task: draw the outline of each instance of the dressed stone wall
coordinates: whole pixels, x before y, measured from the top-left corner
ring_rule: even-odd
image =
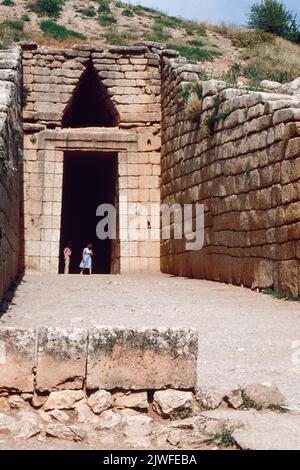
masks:
[[[0,51],[0,300],[5,291],[16,276],[21,265],[19,253],[20,233],[20,201],[21,165],[20,161],[22,156],[22,132],[20,122],[21,94],[21,79],[20,75],[21,63],[20,49],[17,47],[12,49]]]
[[[25,263],[27,268],[45,272],[57,272],[59,252],[59,240],[62,194],[63,150],[68,150],[68,145],[55,146],[52,142],[60,140],[58,134],[61,130],[61,142],[66,136],[66,130],[62,126],[64,113],[80,82],[80,78],[87,67],[92,65],[98,74],[101,84],[119,116],[119,124],[111,129],[107,144],[102,150],[118,151],[118,195],[119,201],[126,199],[130,203],[145,204],[149,211],[151,203],[160,201],[161,100],[160,56],[168,51],[159,50],[153,46],[115,47],[105,50],[82,46],[76,46],[72,50],[54,49],[39,47],[35,44],[23,45],[23,61],[24,81],[28,94],[23,114],[25,138],[24,204],[25,224]],[[158,214],[154,223],[146,229],[145,240],[127,240],[122,236],[127,224],[122,220],[130,214],[119,212],[119,243],[114,246],[114,272],[159,271],[160,245],[159,239],[160,225]],[[92,141],[88,146],[86,142],[87,128],[83,137],[77,134],[78,148],[90,151],[94,149]],[[127,132],[131,137],[131,145],[120,148],[118,142]],[[108,128],[92,128],[90,134],[103,131],[108,132]],[[41,135],[48,129],[47,147]],[[150,229],[156,231],[156,237],[150,236]],[[50,131],[54,131],[52,140]],[[135,214],[129,216],[134,218]]]
[[[255,288],[272,287],[277,290],[299,295],[300,228],[300,97],[232,89],[217,90],[224,88],[224,84],[214,81],[202,82],[203,91],[201,123],[187,119],[182,102],[178,97],[185,82],[198,81],[199,66],[186,64],[181,60],[165,58],[162,74],[162,202],[169,204],[203,203],[205,207],[205,245],[201,251],[186,251],[184,240],[163,240],[161,247],[161,268],[164,273],[207,279]],[[215,123],[212,135],[208,135],[204,125],[206,118],[212,115],[213,106],[220,101],[219,112],[226,113],[227,117]]]

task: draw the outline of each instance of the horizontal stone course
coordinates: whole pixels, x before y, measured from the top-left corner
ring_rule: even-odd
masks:
[[[186,389],[196,388],[197,382],[198,335],[196,330],[187,329],[115,328],[94,328],[90,330],[49,328],[45,327],[38,330],[0,327],[0,390],[12,390],[18,392],[30,392],[34,390],[40,393],[63,390],[81,390],[85,384],[88,389],[102,389],[111,390],[119,388],[127,390],[175,388]]]
[[[300,208],[298,203],[300,176],[298,169],[299,151],[300,106],[298,97],[272,93],[252,92],[246,90],[226,89],[218,93],[218,84],[213,80],[203,83],[204,98],[202,102],[202,114],[200,120],[202,124],[212,111],[213,96],[219,94],[220,100],[219,112],[227,113],[223,119],[215,124],[212,136],[207,136],[199,123],[186,118],[184,108],[179,106],[177,101],[178,95],[187,81],[194,81],[187,77],[183,67],[170,60],[164,60],[162,68],[162,178],[162,202],[169,204],[180,203],[203,203],[205,212],[205,243],[202,250],[188,253],[182,240],[164,240],[161,244],[161,268],[165,273],[203,278],[255,288],[269,287],[296,295],[300,293],[298,252],[295,244],[299,235]]]

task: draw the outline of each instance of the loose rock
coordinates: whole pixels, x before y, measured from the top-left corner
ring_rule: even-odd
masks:
[[[107,391],[103,390],[99,390],[99,391],[90,396],[88,400],[88,403],[90,407],[95,414],[100,414],[111,407],[113,403],[113,399],[111,393]]]
[[[188,392],[173,390],[166,390],[162,391],[155,392],[154,397],[154,407],[158,414],[165,418],[169,417],[174,412],[191,409],[193,404],[193,396],[192,392]]]
[[[76,404],[77,403],[84,398],[84,394],[82,390],[78,391],[66,390],[68,391],[62,391],[52,392],[49,397],[45,405],[45,411],[51,410],[58,409],[70,409],[75,408]]]
[[[63,424],[57,424],[49,423],[46,429],[46,435],[52,437],[59,439],[67,440],[72,441],[82,441],[84,440],[86,436],[86,432],[78,426],[75,425],[71,426],[67,426]]]

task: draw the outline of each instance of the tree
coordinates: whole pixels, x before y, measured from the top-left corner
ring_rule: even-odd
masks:
[[[300,38],[300,27],[295,13],[287,9],[285,5],[280,0],[263,0],[259,3],[253,4],[250,8],[248,25],[251,29],[258,30],[262,30],[293,41],[298,42]]]

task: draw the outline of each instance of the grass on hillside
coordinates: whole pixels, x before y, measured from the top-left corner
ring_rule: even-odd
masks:
[[[300,46],[286,40],[262,31],[251,31],[243,28],[239,28],[231,25],[222,24],[220,25],[211,25],[210,29],[230,39],[235,47],[240,49],[241,59],[245,61],[245,64],[235,64],[226,78],[234,84],[235,79],[239,76],[245,76],[249,81],[249,86],[253,88],[257,88],[262,80],[270,80],[285,83],[291,81],[300,76]]]
[[[75,38],[81,40],[83,40],[87,38],[82,34],[76,31],[71,30],[66,28],[63,26],[56,24],[54,21],[50,20],[45,20],[41,22],[41,29],[46,36],[50,36],[57,40],[58,41],[64,41],[70,38]]]
[[[180,55],[186,58],[192,62],[203,62],[214,58],[215,57],[222,55],[222,53],[216,50],[210,50],[203,47],[198,47],[186,45],[181,44],[167,43],[168,48],[176,50],[180,53]]]
[[[136,41],[140,38],[139,37],[136,32],[128,30],[129,31],[124,31],[120,32],[115,28],[111,28],[106,31],[105,32],[103,36],[108,44],[118,46],[124,46]]]

